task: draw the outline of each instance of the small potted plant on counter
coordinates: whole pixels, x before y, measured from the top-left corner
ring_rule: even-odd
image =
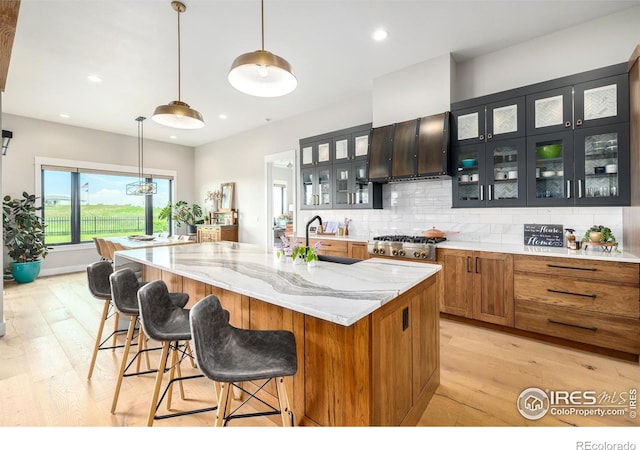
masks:
[[[4,243],[8,250],[8,254],[14,261],[10,264],[12,277],[19,283],[28,283],[34,281],[39,274],[42,260],[47,256],[49,249],[45,244],[45,225],[39,213],[41,206],[35,206],[37,197],[24,191],[21,198],[16,198],[6,195],[3,200],[3,223]]]
[[[602,225],[594,225],[586,231],[582,240],[585,244],[585,249],[588,244],[593,244],[605,246],[613,247],[617,248],[618,244],[616,238],[613,234],[610,228]]]

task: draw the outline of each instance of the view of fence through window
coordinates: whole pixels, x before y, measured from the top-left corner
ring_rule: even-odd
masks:
[[[107,173],[86,173],[59,169],[54,170],[43,170],[43,199],[45,227],[45,240],[48,245],[91,241],[93,237],[103,237],[122,236],[146,233],[145,219],[147,207],[151,210],[154,233],[167,232],[169,228],[168,221],[157,218],[160,211],[170,199],[169,195],[171,184],[170,179],[153,179],[157,184],[157,194],[150,196],[126,195],[126,185],[139,179],[134,176],[115,175]],[[79,235],[79,239],[74,239],[74,235]]]

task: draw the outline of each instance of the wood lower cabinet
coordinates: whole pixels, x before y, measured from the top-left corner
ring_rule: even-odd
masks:
[[[368,250],[368,246],[367,242],[363,242],[349,241],[348,244],[348,257],[358,259],[364,260],[369,258]]]
[[[238,225],[202,225],[197,227],[197,242],[208,242],[227,241],[238,242]]]
[[[363,260],[369,258],[367,244],[367,242],[359,241],[351,241],[335,239],[309,238],[309,244],[311,247],[315,246],[318,242],[322,242],[320,246],[317,250],[318,254],[359,259]],[[298,245],[304,245],[304,239],[297,238]]]
[[[443,265],[444,275],[443,292],[441,308],[442,312],[501,325],[514,326],[513,281],[513,255],[500,253],[445,249],[438,249],[438,259]]]
[[[516,328],[614,350],[640,355],[640,264],[563,258],[516,255],[514,260],[515,324]]]
[[[416,425],[424,412],[440,382],[439,357],[439,307],[438,296],[441,272],[422,282],[352,325],[345,326],[303,314],[256,299],[152,267],[144,265],[142,270],[145,281],[157,279],[167,280],[171,286],[189,294],[195,302],[207,295],[214,294],[219,298],[223,307],[230,312],[230,324],[247,329],[283,329],[292,331],[296,338],[298,371],[288,382],[288,395],[294,414],[296,424],[328,426],[383,426]],[[275,386],[270,385],[258,396],[261,400],[276,406]],[[264,405],[252,400],[251,405],[264,411]],[[280,421],[279,416],[272,416],[274,421]]]

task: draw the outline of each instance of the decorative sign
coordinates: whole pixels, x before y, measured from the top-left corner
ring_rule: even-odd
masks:
[[[557,247],[564,247],[564,234],[563,225],[545,224],[524,224],[524,244],[530,246]]]

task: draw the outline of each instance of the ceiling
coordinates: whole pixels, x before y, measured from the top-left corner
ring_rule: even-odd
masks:
[[[232,89],[226,76],[235,56],[260,49],[260,0],[183,0],[188,9],[181,16],[181,100],[202,113],[207,126],[199,130],[174,130],[147,120],[144,127],[145,138],[191,146],[200,145],[370,92],[375,78],[448,53],[459,62],[631,7],[640,5],[640,1],[541,1],[513,0],[509,1],[295,0],[264,0],[265,49],[288,60],[296,73],[299,88],[287,96],[275,98],[255,98]],[[7,113],[133,136],[137,134],[136,116],[151,117],[156,106],[178,99],[177,16],[167,0],[22,0],[2,108]],[[373,42],[371,33],[382,25],[390,34],[385,42]],[[88,75],[97,75],[103,80],[99,83],[89,82]]]

